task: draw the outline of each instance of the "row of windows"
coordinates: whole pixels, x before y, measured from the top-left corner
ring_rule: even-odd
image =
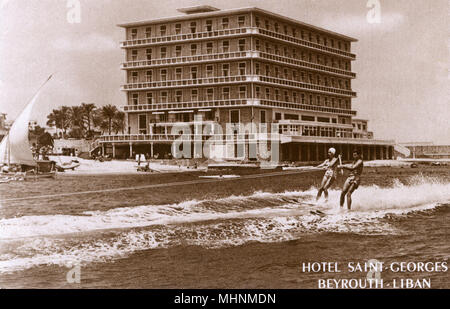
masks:
[[[161,103],[178,102],[213,100],[244,99],[252,97],[246,86],[240,86],[232,89],[229,87],[183,90],[170,91],[145,92],[145,101],[144,103],[138,93],[130,93],[130,105],[147,104]],[[279,101],[290,102],[306,105],[311,105],[351,110],[351,103],[349,99],[345,99],[333,97],[300,93],[295,91],[291,91],[255,86],[254,98]]]
[[[314,126],[298,125],[282,125],[279,129],[279,134],[288,134],[304,136],[325,137],[352,138],[352,133],[351,129],[347,129],[327,127]]]
[[[157,48],[146,48],[144,54],[137,49],[131,49],[128,59],[132,61],[160,59],[175,57],[192,56],[203,54],[225,53],[237,51],[246,51],[250,49],[246,39],[240,39],[236,41],[225,40],[218,42],[208,42],[201,44],[194,44],[170,46],[165,46]],[[350,61],[340,59],[336,57],[324,56],[323,55],[305,50],[299,50],[286,46],[280,47],[280,45],[267,42],[262,42],[256,38],[253,50],[297,60],[305,61],[316,64],[347,70],[351,69]],[[158,55],[154,49],[157,49]]]
[[[150,82],[159,81],[190,79],[195,80],[195,79],[213,77],[224,77],[240,75],[243,76],[251,73],[246,62],[241,62],[236,65],[230,66],[230,63],[225,63],[218,65],[206,65],[204,71],[195,66],[189,67],[180,67],[173,69],[165,68],[159,69],[155,69],[157,76],[154,76],[153,70],[141,71],[133,71],[129,72],[129,83]],[[254,75],[271,77],[317,85],[342,89],[351,90],[350,80],[331,77],[326,75],[309,73],[289,68],[282,68],[278,66],[262,65],[257,62],[254,68]]]
[[[182,23],[181,22],[162,25],[148,26],[141,28],[133,28],[129,29],[129,34],[128,39],[133,40],[144,38],[161,37],[172,35],[176,35],[188,33],[193,34],[200,32],[210,32],[216,30],[225,30],[231,27],[242,27],[249,26],[248,16],[244,15],[239,16],[234,16],[210,19],[202,21],[190,21]],[[322,34],[283,23],[267,19],[260,18],[259,16],[254,16],[254,26],[277,33],[282,34],[302,40],[347,52],[350,50],[350,43]]]
[[[133,40],[140,38],[162,37],[170,35],[177,35],[187,33],[193,34],[199,32],[209,32],[214,30],[219,29],[223,30],[230,29],[230,25],[241,27],[247,26],[246,25],[247,16],[238,16],[236,21],[235,18],[237,17],[224,17],[219,20],[215,19],[209,19],[204,21],[203,23],[199,21],[192,21],[185,23],[179,23],[163,25],[152,26],[148,26],[142,29],[134,28],[130,29],[130,39]],[[230,24],[230,19],[232,20],[232,24]]]

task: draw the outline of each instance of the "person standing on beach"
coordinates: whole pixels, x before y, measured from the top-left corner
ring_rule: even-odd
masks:
[[[350,171],[350,173],[347,179],[344,184],[340,197],[340,207],[344,207],[345,197],[347,197],[347,207],[349,211],[351,209],[352,199],[352,193],[358,188],[360,184],[360,180],[363,170],[364,166],[362,156],[360,150],[356,149],[353,152],[353,156],[354,160],[352,165],[339,165],[338,168],[346,169]]]
[[[326,202],[328,199],[328,190],[335,180],[337,176],[336,171],[338,164],[338,159],[336,156],[336,149],[331,147],[328,151],[328,158],[321,164],[316,167],[319,168],[327,168],[322,180],[321,186],[318,191],[316,198],[316,202],[319,200],[323,191],[325,198]]]

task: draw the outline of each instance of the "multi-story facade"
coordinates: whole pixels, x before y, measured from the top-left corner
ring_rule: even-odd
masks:
[[[126,33],[126,40],[121,43],[126,58],[121,67],[126,74],[126,84],[122,86],[128,102],[122,109],[127,113],[128,125],[128,135],[102,136],[101,142],[106,150],[115,155],[130,156],[136,152],[164,155],[170,152],[170,144],[178,137],[172,133],[173,124],[180,122],[193,127],[195,120],[201,117],[204,125],[211,122],[220,124],[224,138],[228,138],[225,126],[231,123],[258,124],[268,124],[269,134],[280,134],[282,144],[280,148],[282,160],[297,161],[314,161],[323,159],[329,146],[336,146],[346,159],[350,159],[350,148],[362,147],[369,159],[392,157],[392,142],[354,137],[352,119],[357,113],[352,108],[352,100],[357,95],[352,89],[352,80],[357,76],[352,70],[352,62],[357,58],[351,51],[351,43],[357,41],[350,37],[310,25],[257,8],[246,8],[223,11],[207,6],[179,10],[186,15],[149,21],[121,24]],[[247,150],[240,154],[232,147],[224,152],[224,157],[241,159],[250,157]],[[244,143],[258,140],[258,135],[246,135]]]

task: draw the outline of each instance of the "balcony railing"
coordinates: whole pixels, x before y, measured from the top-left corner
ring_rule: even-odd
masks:
[[[229,59],[237,59],[241,58],[252,57],[252,51],[240,51],[238,52],[229,52],[223,53],[207,54],[188,56],[175,57],[167,58],[163,58],[148,60],[143,60],[131,61],[124,63],[122,63],[121,68],[124,69],[132,69],[150,67],[160,66],[177,65],[186,63],[209,62],[221,61]]]
[[[178,110],[194,108],[210,108],[231,107],[240,106],[251,105],[250,99],[224,99],[222,100],[199,101],[185,102],[180,102],[160,103],[150,104],[130,105],[122,106],[124,112],[148,112],[166,110]]]
[[[356,92],[336,88],[317,85],[300,82],[285,79],[256,75],[236,75],[238,76],[218,77],[214,77],[182,80],[160,81],[151,82],[133,83],[123,85],[121,89],[124,91],[151,90],[162,88],[185,87],[215,85],[221,83],[229,84],[246,82],[261,83],[269,83],[275,86],[281,85],[287,87],[297,89],[302,89],[314,92],[332,94],[336,94],[341,96],[352,97],[356,96]]]
[[[349,71],[323,65],[317,64],[303,60],[299,60],[283,56],[276,55],[264,52],[257,52],[256,57],[260,57],[260,58],[276,62],[280,64],[288,64],[296,67],[307,68],[311,70],[328,73],[331,73],[335,75],[346,77],[354,78],[356,77],[356,73]]]
[[[273,108],[274,107],[284,109],[309,111],[350,116],[355,116],[357,112],[352,110],[312,105],[290,102],[272,100],[247,98],[245,99],[231,99],[217,100],[203,101],[162,103],[148,104],[130,105],[122,106],[123,111],[128,112],[148,112],[170,110],[196,109],[203,108],[221,108],[241,106],[261,106]]]
[[[310,62],[303,60],[299,60],[287,57],[259,51],[241,51],[239,52],[218,53],[212,54],[206,54],[195,56],[189,56],[164,58],[149,60],[143,60],[126,62],[121,65],[121,69],[136,69],[150,67],[187,64],[187,63],[208,62],[221,61],[229,59],[256,58],[259,58],[280,64],[286,64],[290,66],[307,69],[318,72],[322,72],[348,78],[356,78],[356,73],[349,71]]]
[[[233,36],[237,35],[248,34],[252,33],[252,28],[235,28],[231,29],[227,29],[210,31],[193,33],[180,34],[147,38],[143,38],[123,41],[120,43],[122,48],[139,47],[154,45],[164,44],[172,42],[188,41],[193,40],[198,40]]]
[[[235,83],[241,83],[247,81],[251,82],[253,76],[245,75],[237,75],[239,76],[215,77],[210,77],[194,79],[173,80],[165,81],[160,81],[137,83],[132,83],[123,85],[121,89],[125,91],[136,90],[140,90],[160,88],[185,87],[203,85],[210,85],[222,83],[228,83],[226,84]]]
[[[198,141],[202,140],[203,141],[213,138],[217,140],[235,140],[244,142],[245,141],[253,141],[255,142],[263,140],[269,140],[272,138],[277,138],[280,136],[277,134],[265,133],[247,133],[243,134],[216,134],[210,135],[204,134],[200,135],[190,134],[181,135],[167,134],[136,134],[114,135],[102,135],[99,139],[100,143],[110,143],[108,142],[117,143],[142,142],[153,141],[176,141],[174,140],[183,141]]]
[[[123,48],[144,47],[145,46],[165,44],[173,42],[178,42],[196,40],[202,40],[214,38],[227,37],[246,34],[256,34],[265,37],[274,38],[281,41],[311,49],[351,59],[355,59],[356,55],[352,53],[335,48],[325,46],[305,40],[257,27],[247,27],[243,28],[238,28],[217,30],[202,32],[171,35],[147,38],[142,38],[130,40],[122,41],[120,46]]]
[[[356,97],[356,92],[351,91],[349,90],[345,90],[337,88],[323,86],[311,84],[295,81],[285,79],[263,76],[258,76],[260,82],[267,83],[282,85],[292,88],[298,89],[299,88],[312,91],[324,93],[329,93],[341,95],[341,96]]]

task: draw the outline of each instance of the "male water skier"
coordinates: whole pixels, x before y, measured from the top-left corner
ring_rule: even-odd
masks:
[[[320,198],[323,191],[325,198],[326,202],[328,199],[328,190],[335,180],[337,175],[336,171],[338,164],[338,159],[336,156],[336,152],[335,148],[330,148],[328,151],[328,159],[327,159],[321,164],[316,167],[319,168],[326,168],[326,171],[323,177],[322,181],[321,186],[318,191],[316,198],[317,202]]]
[[[350,170],[349,176],[345,182],[340,196],[340,207],[342,208],[344,204],[345,198],[347,195],[347,207],[349,211],[351,209],[352,199],[351,197],[353,192],[358,188],[360,184],[360,180],[364,166],[362,156],[360,150],[356,149],[353,152],[353,156],[354,160],[352,165],[339,165],[338,168]]]

